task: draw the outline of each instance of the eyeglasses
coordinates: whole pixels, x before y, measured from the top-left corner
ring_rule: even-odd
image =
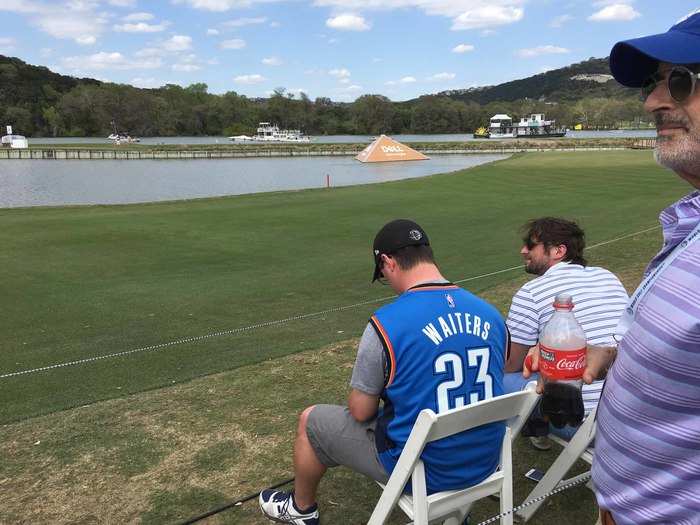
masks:
[[[528,238],[529,239],[524,239],[524,244],[528,250],[531,250],[537,246],[537,245],[544,244],[544,243],[540,241],[536,241],[532,239]]]
[[[681,103],[691,96],[695,90],[696,80],[700,75],[683,66],[676,66],[668,71],[666,78],[666,84],[669,94],[674,101]],[[664,74],[657,72],[647,78],[641,86],[640,100],[645,103],[647,99],[656,88],[659,82],[664,81]]]

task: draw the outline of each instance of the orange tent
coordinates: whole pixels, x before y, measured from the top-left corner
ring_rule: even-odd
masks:
[[[363,162],[378,162],[397,161],[420,160],[428,160],[429,158],[421,153],[396,141],[385,135],[381,135],[354,158]]]

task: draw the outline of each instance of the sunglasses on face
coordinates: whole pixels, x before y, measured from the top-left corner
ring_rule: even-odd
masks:
[[[692,95],[695,89],[696,81],[699,75],[687,68],[682,66],[676,66],[668,71],[667,75],[657,72],[648,77],[644,82],[641,88],[640,100],[645,103],[647,99],[656,88],[659,83],[666,79],[666,85],[668,92],[672,99],[678,103],[682,103]]]

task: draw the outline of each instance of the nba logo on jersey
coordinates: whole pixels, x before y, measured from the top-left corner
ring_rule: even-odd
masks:
[[[450,294],[446,294],[446,297],[445,295],[448,304],[450,308],[455,308],[455,304],[454,300]]]

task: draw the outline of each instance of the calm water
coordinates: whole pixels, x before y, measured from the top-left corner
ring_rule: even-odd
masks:
[[[567,138],[601,138],[630,137],[639,138],[656,136],[656,129],[648,130],[622,130],[600,131],[571,131],[567,132]],[[225,137],[211,137],[156,137],[142,138],[140,143],[145,145],[168,144],[226,144],[231,142]],[[436,134],[432,135],[392,135],[393,138],[401,142],[454,142],[480,140],[495,140],[493,139],[474,139],[471,134]],[[311,143],[369,143],[374,137],[367,135],[331,135],[311,137]],[[104,137],[69,138],[29,138],[31,144],[101,143],[108,144],[112,142]]]
[[[272,158],[243,159],[86,161],[82,160],[0,160],[0,208],[14,207],[133,203],[172,200],[325,187],[328,174],[331,186],[344,186],[388,181],[425,176],[453,171],[505,158],[507,155],[453,155],[433,156],[430,160],[395,163],[362,164],[352,157]]]

